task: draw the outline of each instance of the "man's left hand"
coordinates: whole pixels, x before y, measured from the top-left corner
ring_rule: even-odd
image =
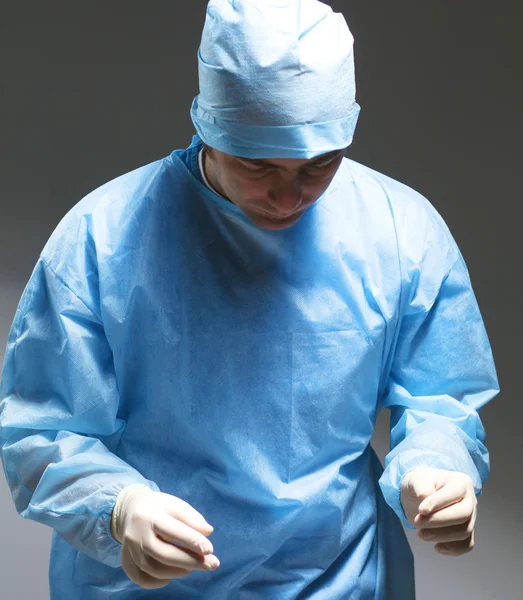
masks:
[[[417,468],[407,473],[402,482],[401,489],[401,502],[409,522],[421,531],[417,533],[422,539],[432,542],[438,542],[435,546],[435,550],[443,554],[456,556],[470,552],[474,546],[474,529],[477,513],[477,501],[471,477],[463,473],[431,468]],[[436,536],[431,539],[425,538],[426,532]]]

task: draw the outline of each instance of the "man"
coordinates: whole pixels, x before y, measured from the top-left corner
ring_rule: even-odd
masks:
[[[199,53],[200,92],[190,111],[197,132],[188,148],[111,181],[88,195],[63,218],[44,248],[20,302],[9,337],[2,381],[0,422],[3,466],[19,514],[54,528],[50,565],[51,599],[207,598],[212,599],[414,599],[413,555],[401,525],[433,534],[436,550],[458,556],[472,550],[478,498],[488,475],[489,458],[478,410],[499,392],[492,353],[463,258],[443,219],[423,196],[386,176],[344,157],[357,122],[351,34],[342,16],[318,1],[210,1]],[[370,444],[378,412],[385,407],[391,410],[391,447],[384,470]]]

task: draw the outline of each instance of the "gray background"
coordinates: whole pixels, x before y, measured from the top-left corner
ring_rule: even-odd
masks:
[[[521,297],[521,232],[522,108],[521,3],[514,1],[494,4],[475,1],[424,3],[411,0],[399,2],[329,2],[336,11],[343,12],[355,39],[357,99],[362,109],[349,157],[403,182],[425,195],[445,218],[464,255],[492,346],[502,392],[480,412],[486,429],[492,471],[479,502],[475,550],[462,557],[443,557],[409,530],[408,535],[415,555],[418,599],[464,598],[517,600],[523,598],[521,443],[522,402],[520,382],[523,328]],[[0,20],[0,121],[0,346],[2,354],[18,300],[43,245],[62,216],[88,192],[116,176],[187,146],[194,132],[188,110],[198,87],[196,56],[207,4],[204,0],[139,2],[116,0],[88,2],[5,3]],[[3,475],[0,479],[0,598],[48,599],[47,575],[50,529],[18,517]],[[382,460],[388,450],[388,411],[381,412],[373,443]]]

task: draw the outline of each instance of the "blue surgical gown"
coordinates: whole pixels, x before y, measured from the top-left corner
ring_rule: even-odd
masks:
[[[49,575],[52,600],[185,599],[234,600],[411,600],[415,597],[413,557],[403,526],[412,529],[400,504],[401,477],[415,467],[434,467],[468,473],[479,496],[490,467],[479,409],[499,392],[492,353],[464,260],[444,221],[427,199],[407,186],[345,157],[328,189],[294,226],[274,232],[253,224],[241,209],[206,186],[196,160],[202,141],[195,135],[188,147],[113,180],[84,197],[61,220],[42,251],[20,301],[8,339],[1,388],[1,457],[18,514],[53,528]],[[130,580],[120,566],[121,545],[110,534],[110,519],[116,496],[124,486],[140,482],[189,502],[215,527],[210,539],[222,564],[216,571],[196,571],[158,590],[145,590]],[[370,443],[380,409],[391,409],[391,447],[383,466]]]

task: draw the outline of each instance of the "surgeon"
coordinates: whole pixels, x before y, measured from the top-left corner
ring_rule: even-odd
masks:
[[[414,600],[414,560],[403,526],[429,536],[437,552],[459,557],[473,549],[478,498],[489,473],[489,455],[478,411],[500,391],[491,350],[462,254],[443,220],[427,199],[407,186],[343,156],[352,141],[360,108],[355,99],[353,38],[342,15],[317,0],[211,0],[198,53],[200,90],[190,110],[196,133],[187,148],[110,181],[83,198],[62,219],[42,251],[20,301],[8,339],[0,394],[1,457],[18,514],[53,528],[49,575],[51,600],[207,599],[212,600]],[[379,411],[391,410],[390,450],[383,467],[370,443]]]

